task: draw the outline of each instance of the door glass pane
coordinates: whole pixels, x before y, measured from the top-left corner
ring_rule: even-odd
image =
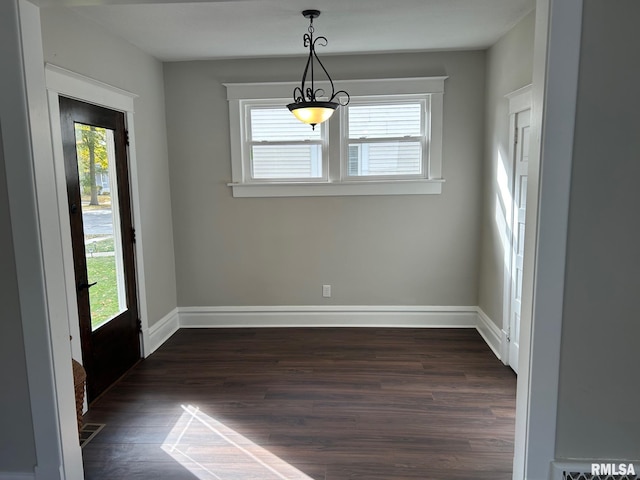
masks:
[[[122,238],[120,226],[113,130],[83,124],[75,122],[76,146],[80,185],[88,284],[96,283],[89,288],[90,307],[92,330],[96,329],[127,309],[123,260]]]

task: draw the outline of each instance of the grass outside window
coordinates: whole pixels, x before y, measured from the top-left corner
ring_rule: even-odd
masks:
[[[91,282],[97,282],[97,284],[90,289],[90,306],[92,322],[92,327],[95,328],[115,315],[119,313],[119,309],[115,262],[115,256],[111,255],[109,256],[98,256],[94,257],[88,256],[86,260],[88,276]]]

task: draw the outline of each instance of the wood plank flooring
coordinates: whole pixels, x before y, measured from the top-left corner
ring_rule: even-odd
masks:
[[[296,328],[292,329],[182,329],[93,404],[84,421],[107,425],[83,450],[86,479],[215,480],[504,480],[511,478],[513,452],[516,376],[496,358],[474,329]]]

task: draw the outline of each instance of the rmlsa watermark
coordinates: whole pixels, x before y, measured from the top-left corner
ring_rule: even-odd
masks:
[[[630,463],[591,463],[591,475],[636,475],[636,470],[634,464]]]

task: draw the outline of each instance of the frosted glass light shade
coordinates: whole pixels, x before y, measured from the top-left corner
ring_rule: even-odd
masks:
[[[290,111],[302,122],[314,126],[327,120],[331,117],[339,105],[338,103],[332,102],[300,102],[287,105]]]

